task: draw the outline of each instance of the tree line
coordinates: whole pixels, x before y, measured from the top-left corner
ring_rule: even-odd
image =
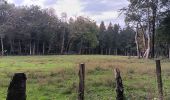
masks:
[[[67,18],[67,13],[62,13],[61,18],[58,17],[53,9],[43,9],[38,6],[17,6],[8,3],[4,0],[0,0],[0,41],[1,45],[0,47],[1,51],[0,55],[27,55],[62,54],[92,54],[115,55],[131,55],[138,56],[138,58],[151,58],[163,56],[170,57],[170,22],[170,0],[129,0],[129,6],[121,9],[125,15],[126,28],[121,28],[119,24],[114,24],[110,23],[107,28],[103,20],[99,26],[98,26],[95,21],[87,17],[80,16],[75,18]]]
[[[62,18],[57,17],[53,9],[43,9],[37,6],[15,6],[14,4],[10,4],[3,0],[1,0],[0,5],[0,27],[1,51],[1,55],[31,55],[54,54],[105,54],[126,55],[130,54],[136,55],[135,40],[135,31],[129,26],[122,28],[117,24],[112,25],[111,23],[106,27],[103,21],[101,23],[99,27],[96,22],[86,17],[80,16],[76,18],[67,18],[66,13],[62,13]]]

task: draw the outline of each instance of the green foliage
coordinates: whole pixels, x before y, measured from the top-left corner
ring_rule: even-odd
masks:
[[[75,28],[74,30],[77,35],[77,39],[81,39],[80,40],[82,43],[83,44],[86,46],[90,45],[88,46],[91,47],[96,47],[97,43],[97,28],[96,23],[91,21],[90,19],[82,17],[78,17],[76,21],[75,22]]]
[[[99,41],[99,46],[102,48],[104,48],[105,45],[104,40],[105,42],[104,38],[105,39],[106,28],[104,22],[102,21],[99,28],[99,33],[98,37]]]
[[[135,50],[135,41],[134,37],[135,39],[135,34],[134,30],[130,27],[128,26],[123,29],[120,28],[119,24],[114,24],[113,27],[111,22],[106,30],[104,23],[105,22],[101,22],[100,26],[98,40],[99,38],[99,47],[101,50],[100,52],[102,53],[102,50],[107,50],[105,51],[108,52],[114,52],[112,51],[117,50],[120,52],[117,54],[122,54],[124,49],[128,49],[133,48],[134,52]]]
[[[38,6],[28,6],[30,7],[24,6],[20,7],[12,4],[5,3],[0,5],[0,10],[1,14],[0,15],[0,31],[3,43],[1,43],[1,48],[3,44],[5,54],[16,55],[24,55],[47,54],[69,54],[76,53],[83,54],[92,53],[99,54],[100,49],[103,53],[109,50],[112,55],[115,49],[120,49],[125,47],[120,47],[121,38],[120,31],[120,27],[117,23],[112,26],[111,22],[107,28],[102,20],[100,27],[98,27],[95,21],[94,21],[89,18],[84,17],[80,16],[74,19],[72,17],[68,22],[66,17],[64,22],[62,18],[58,18],[55,13],[53,9],[43,9]],[[128,31],[127,34],[131,34]]]
[[[170,11],[167,11],[163,13],[163,18],[160,24],[160,25],[157,30],[157,36],[156,36],[158,44],[159,43],[166,43],[170,44],[170,30],[169,32],[170,28]]]
[[[121,41],[120,45],[122,45],[119,47],[131,48],[135,47],[135,36],[134,38],[135,34],[134,30],[130,27],[129,26],[127,27],[120,32],[120,37]]]

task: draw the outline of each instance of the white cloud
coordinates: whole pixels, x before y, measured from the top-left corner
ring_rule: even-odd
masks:
[[[44,0],[23,0],[25,1],[21,4],[24,5],[29,5],[27,6],[33,5],[37,5],[43,7],[44,5],[43,4]]]
[[[106,26],[111,22],[113,22],[113,20],[117,20],[118,18],[119,13],[116,11],[106,11],[108,12],[103,12],[99,14],[90,14],[88,13],[83,15],[83,16],[87,16],[91,18],[91,19],[96,21],[98,26],[99,24],[100,26],[101,21],[105,21]]]
[[[53,6],[51,7],[55,9],[57,14],[59,15],[63,12],[66,12],[68,16],[68,17],[81,15],[82,11],[81,13],[82,8],[81,3],[79,0],[58,0],[55,6],[54,4]]]
[[[123,17],[119,18],[117,18],[119,13],[118,14],[117,9],[113,9],[113,7],[117,8],[118,6],[120,9],[120,4],[127,6],[128,5],[126,0],[120,0],[120,2],[113,0],[114,2],[111,2],[111,0],[101,0],[95,0],[96,2],[96,3],[90,0],[57,0],[50,2],[52,1],[44,0],[8,0],[8,2],[13,3],[14,3],[19,6],[26,5],[28,6],[33,5],[37,5],[42,7],[43,8],[53,8],[56,12],[57,15],[60,16],[62,12],[66,12],[69,19],[69,17],[85,16],[89,17],[97,22],[97,24],[100,24],[101,21],[105,21],[107,25],[110,22],[117,23],[121,23],[121,25],[125,25],[121,22],[123,21]],[[110,10],[104,10],[101,8],[100,8],[102,3],[104,5],[102,6],[108,9],[110,7]],[[82,9],[87,8],[88,11],[85,11]],[[92,6],[91,2],[93,2],[93,4],[94,8],[90,6]],[[108,6],[112,3],[114,3],[111,5],[113,6]],[[100,9],[98,9],[99,6]]]
[[[118,18],[118,12],[114,11],[107,11],[109,12],[104,12],[98,15],[91,15],[90,17],[94,19],[94,20],[97,19],[96,21],[106,20],[109,19],[113,18],[114,20],[117,16]]]
[[[37,5],[43,7],[46,5],[43,5],[43,2],[46,0],[6,0],[10,3],[13,3],[18,6],[26,6],[27,5],[28,6],[33,5]]]
[[[13,0],[7,0],[7,2],[11,3],[15,3],[14,2]]]

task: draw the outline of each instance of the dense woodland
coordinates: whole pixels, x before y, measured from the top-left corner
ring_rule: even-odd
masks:
[[[167,56],[169,52],[170,44],[170,26],[170,13],[169,0],[162,0],[165,2],[154,2],[157,0],[129,0],[130,2],[128,8],[120,9],[126,16],[125,23],[126,21],[127,27],[121,28],[119,24],[110,23],[107,28],[103,20],[99,26],[98,26],[95,21],[85,17],[81,16],[74,18],[67,18],[67,13],[62,13],[62,18],[58,17],[53,9],[43,9],[37,6],[15,6],[14,4],[10,4],[3,0],[0,0],[0,25],[1,51],[1,55],[27,55],[60,54],[93,54],[116,55],[131,55],[141,57],[147,57],[145,58],[160,56]],[[163,10],[159,10],[159,7],[163,7]]]
[[[54,54],[120,54],[124,55],[130,48],[135,51],[135,46],[134,37],[135,33],[129,26],[123,29],[117,24],[112,25],[111,22],[107,28],[102,21],[100,26],[97,26],[95,22],[91,19],[80,16],[76,18],[67,18],[65,13],[62,14],[62,18],[58,18],[52,9],[42,9],[37,6],[25,7],[16,7],[16,5],[4,3],[6,4],[1,4],[0,8],[1,12],[0,21],[1,45],[2,53],[4,50],[4,54],[16,55],[17,54],[21,55]]]

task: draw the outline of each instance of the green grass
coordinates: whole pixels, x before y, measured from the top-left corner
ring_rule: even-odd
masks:
[[[81,62],[86,64],[85,93],[85,100],[115,100],[115,89],[113,68],[118,67],[120,70],[122,75],[125,92],[125,97],[126,95],[127,100],[138,100],[153,99],[158,97],[157,90],[157,85],[155,71],[155,61],[151,60],[138,59],[119,56],[111,56],[87,55],[89,56],[81,55],[70,55],[66,56],[17,56],[1,57],[0,60],[0,100],[5,100],[7,93],[7,89],[11,79],[14,73],[18,72],[22,72],[26,73],[27,77],[27,100],[77,100],[78,81],[79,83],[78,74],[78,66]],[[164,91],[165,100],[170,100],[170,60],[162,60],[162,77],[163,81]]]

